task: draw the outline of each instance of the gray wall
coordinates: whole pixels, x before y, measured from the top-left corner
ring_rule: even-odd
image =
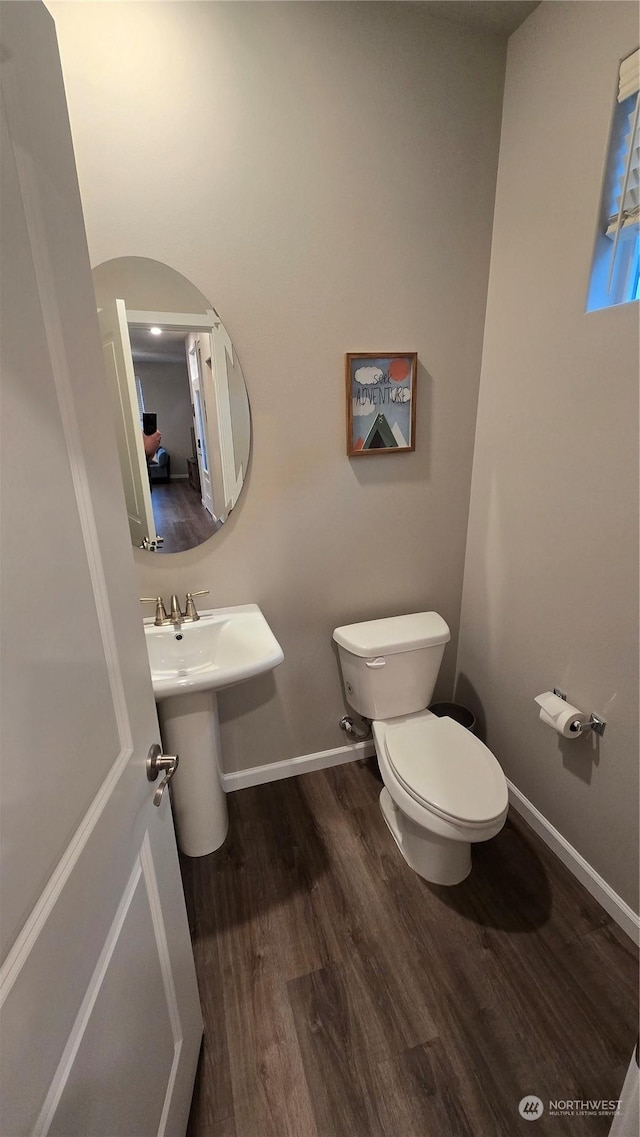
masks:
[[[336,725],[345,707],[330,632],[343,622],[434,607],[449,621],[454,635],[439,684],[443,697],[452,689],[460,603],[501,112],[505,49],[497,39],[431,18],[418,5],[363,3],[75,3],[49,4],[57,22],[92,263],[130,254],[164,260],[189,278],[216,306],[239,354],[251,401],[254,437],[248,484],[231,519],[211,541],[186,554],[138,557],[141,594],[210,588],[212,605],[259,602],[283,647],[286,661],[273,675],[220,696],[226,766],[230,770],[341,746],[346,740]],[[417,449],[413,455],[345,458],[344,355],[346,351],[418,351]]]
[[[588,279],[619,61],[638,45],[637,6],[633,3],[544,3],[510,39],[464,586],[457,689],[486,719],[487,739],[513,783],[637,912],[638,749],[638,415],[638,310],[635,304],[584,315]],[[538,721],[535,695],[556,685],[579,707],[603,714],[608,723],[604,739],[562,740]]]

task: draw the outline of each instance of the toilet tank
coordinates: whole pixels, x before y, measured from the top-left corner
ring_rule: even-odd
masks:
[[[351,707],[361,716],[374,720],[393,718],[425,709],[431,700],[446,643],[450,640],[450,630],[443,618],[435,612],[424,612],[347,625],[336,629],[332,636],[337,644],[347,699]]]

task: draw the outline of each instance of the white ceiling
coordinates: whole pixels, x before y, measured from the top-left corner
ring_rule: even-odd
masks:
[[[184,343],[187,331],[165,329],[161,336],[154,336],[145,328],[129,327],[129,335],[134,362],[156,362],[173,363],[180,362],[186,365],[186,357]]]
[[[538,5],[541,0],[422,0],[422,7],[434,15],[457,23],[490,31],[508,38]]]

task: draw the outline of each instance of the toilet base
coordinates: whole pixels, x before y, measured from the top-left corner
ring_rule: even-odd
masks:
[[[450,886],[460,883],[468,876],[471,870],[471,847],[469,842],[459,841],[441,837],[419,826],[397,808],[386,787],[380,793],[380,806],[383,817],[405,860],[416,873],[431,883]]]

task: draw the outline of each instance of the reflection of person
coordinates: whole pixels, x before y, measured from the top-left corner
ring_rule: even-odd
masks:
[[[150,435],[145,435],[143,432],[143,444],[146,457],[148,463],[154,458],[157,451],[160,446],[162,436],[160,431],[156,431]]]

